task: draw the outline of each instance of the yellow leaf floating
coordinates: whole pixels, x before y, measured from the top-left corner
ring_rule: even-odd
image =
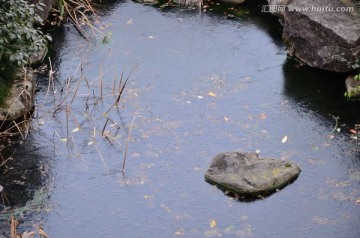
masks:
[[[282,143],[286,143],[288,138],[287,134],[286,137],[285,135],[282,139]]]
[[[218,96],[214,93],[213,92],[209,92],[208,95],[213,97],[217,97]]]
[[[77,132],[81,129],[78,127],[75,128],[71,131],[72,133]]]
[[[210,227],[212,228],[216,226],[217,224],[215,220],[211,220],[210,223]]]

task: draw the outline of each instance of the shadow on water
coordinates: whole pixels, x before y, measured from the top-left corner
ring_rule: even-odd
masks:
[[[344,97],[344,93],[346,90],[344,82],[346,74],[335,73],[312,68],[306,66],[302,66],[296,61],[291,59],[287,59],[283,66],[284,80],[284,94],[288,96],[290,100],[294,102],[294,107],[298,107],[302,110],[317,114],[323,118],[321,119],[327,118],[331,123],[335,123],[332,116],[339,117],[339,123],[351,127],[360,121],[360,114],[358,113],[360,101],[349,101]]]
[[[42,219],[48,208],[47,206],[51,188],[50,170],[50,165],[49,160],[52,156],[46,157],[43,151],[36,144],[32,144],[31,136],[19,145],[11,145],[1,151],[2,165],[0,169],[0,184],[3,188],[2,194],[3,198],[0,205],[0,234],[9,236],[10,226],[9,222],[11,215],[17,219],[28,220],[32,224],[26,224],[25,229],[31,229],[33,225]]]
[[[205,179],[208,183],[214,186],[215,186],[227,196],[237,201],[242,202],[249,203],[265,199],[278,192],[279,192],[287,186],[291,185],[293,183],[297,180],[298,176],[297,176],[292,179],[286,183],[276,189],[276,190],[253,194],[238,194],[229,190],[220,187],[214,183],[209,180]]]

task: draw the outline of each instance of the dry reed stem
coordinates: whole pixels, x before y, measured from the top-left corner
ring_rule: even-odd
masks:
[[[12,215],[11,218],[10,238],[17,238],[17,235],[16,228],[19,224],[19,223]]]
[[[103,99],[103,68],[101,63],[100,68],[100,99]]]
[[[74,92],[73,91],[73,96],[71,100],[70,99],[70,104],[72,104],[77,94],[80,84],[82,80],[80,80],[84,77],[81,77],[79,81],[78,79],[78,82]]]
[[[104,136],[104,132],[106,128],[107,124],[109,120],[109,119],[108,117],[103,127],[102,132],[101,131],[102,136]]]
[[[77,126],[78,129],[82,128],[81,127],[76,118],[74,114],[70,111],[70,115],[74,121]]]
[[[94,26],[89,18],[86,14],[88,12],[95,16],[98,16],[97,11],[92,7],[92,3],[86,0],[80,0],[76,1],[66,0],[68,1],[64,1],[64,7],[68,16],[70,20],[78,31],[85,39],[89,40],[90,38],[88,33],[84,30],[82,25],[85,25],[89,27],[93,34],[94,36],[98,33],[102,35],[106,35],[100,30]]]
[[[2,202],[2,203],[5,207],[7,205],[5,204],[10,205],[10,203],[3,189],[2,191],[0,191]]]
[[[7,117],[8,117],[10,112],[14,106],[16,101],[21,97],[24,92],[26,92],[26,89],[23,89],[15,99],[11,105],[5,117],[0,126],[0,130],[2,128],[5,122]],[[26,79],[26,75],[23,77],[25,77],[24,82]]]
[[[66,101],[66,132],[67,136],[66,139],[67,137],[67,142],[69,142],[69,113],[70,109]]]
[[[52,66],[51,59],[49,56],[48,58],[50,66],[49,75],[49,81],[47,91],[45,97],[45,101],[47,100],[48,94],[50,90],[51,85],[54,85],[53,80],[54,70],[53,72]]]
[[[114,77],[113,85],[112,92],[114,95],[115,93],[115,88],[117,79],[116,74],[115,72]]]
[[[124,172],[127,155],[129,143],[130,141],[131,133],[133,126],[136,116],[134,116],[130,127],[127,140],[125,152],[123,160],[122,171],[123,174]]]
[[[29,127],[30,126],[27,118],[24,119],[24,120],[18,123],[17,123],[14,121],[11,122],[6,129],[1,132],[0,133],[0,137],[3,136],[16,135],[19,134],[17,133],[22,134],[22,132],[26,132],[24,137],[22,138],[24,139],[26,138],[28,133]],[[17,132],[15,132],[11,131],[15,128],[17,129]],[[10,126],[11,125],[13,126]]]
[[[14,120],[13,122],[14,124],[20,134],[22,138],[22,139],[26,139],[25,138],[22,132],[21,131],[21,130],[18,125]]]
[[[38,232],[41,237],[44,238],[49,238],[48,234],[44,231],[42,226],[39,226],[38,228]]]

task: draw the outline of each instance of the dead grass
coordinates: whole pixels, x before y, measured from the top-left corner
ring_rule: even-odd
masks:
[[[119,77],[107,78],[104,75],[103,64],[99,65],[99,75],[95,79],[89,80],[83,73],[83,65],[80,63],[71,79],[64,84],[59,91],[55,89],[59,87],[58,81],[51,72],[49,75],[49,79],[44,103],[49,102],[53,102],[53,108],[45,110],[44,114],[37,116],[40,118],[44,118],[48,117],[55,118],[64,126],[54,130],[54,140],[59,141],[66,145],[68,152],[66,152],[68,157],[79,157],[86,144],[86,151],[93,149],[97,154],[106,171],[110,170],[102,153],[104,141],[116,152],[121,153],[124,149],[124,153],[122,171],[124,172],[126,157],[130,141],[130,136],[134,121],[131,123],[125,149],[123,147],[121,131],[121,114],[119,111],[121,108],[120,102],[127,86],[130,81],[130,75],[136,67],[132,68],[126,79],[123,71]],[[60,146],[55,142],[54,142],[54,146]],[[62,149],[55,149],[54,150],[59,151]],[[105,85],[104,86],[104,82],[109,82]],[[52,72],[52,66],[50,68]]]
[[[73,24],[80,34],[85,38],[89,40],[91,37],[87,31],[83,27],[88,27],[94,36],[99,34],[105,36],[102,31],[97,28],[93,23],[94,21],[93,19],[99,16],[98,12],[95,7],[95,3],[90,0],[57,0],[57,9],[55,9],[59,15],[60,22],[66,19],[73,23]]]

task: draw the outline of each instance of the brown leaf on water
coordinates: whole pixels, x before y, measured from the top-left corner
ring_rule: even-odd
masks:
[[[354,129],[350,129],[350,132],[354,134],[355,134],[359,133]]]
[[[268,117],[267,116],[265,113],[261,113],[260,115],[260,119],[263,120],[264,120]]]

